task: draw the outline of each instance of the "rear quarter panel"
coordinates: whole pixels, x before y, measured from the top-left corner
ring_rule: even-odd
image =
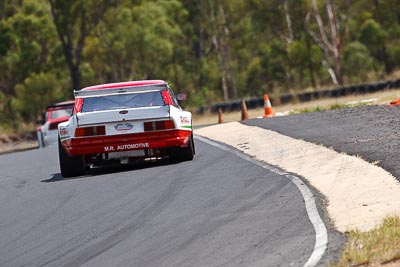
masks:
[[[170,114],[171,118],[173,118],[176,126],[178,129],[183,130],[192,131],[192,116],[191,112],[187,111],[184,111],[176,107],[172,106],[171,105]]]
[[[70,139],[74,136],[76,127],[77,127],[76,122],[76,116],[74,115],[70,117],[68,121],[61,123],[58,126],[58,134],[60,138],[61,141],[64,141]]]

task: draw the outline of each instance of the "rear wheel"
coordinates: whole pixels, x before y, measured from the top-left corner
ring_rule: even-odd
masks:
[[[171,159],[176,162],[190,161],[194,159],[195,149],[194,143],[193,136],[191,136],[188,143],[187,147],[181,148],[174,148],[170,150],[170,159]]]
[[[86,174],[85,173],[85,167],[84,160],[83,156],[76,156],[72,157],[67,154],[64,148],[61,143],[60,139],[58,138],[59,161],[60,166],[61,174],[65,178],[78,176]]]

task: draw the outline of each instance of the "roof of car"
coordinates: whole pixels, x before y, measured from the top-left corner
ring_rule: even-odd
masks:
[[[132,87],[139,86],[156,85],[161,84],[165,84],[167,83],[163,80],[140,80],[138,81],[132,81],[124,82],[112,83],[96,85],[83,88],[82,90],[97,90],[102,89],[119,88]]]
[[[55,103],[46,107],[46,109],[57,108],[67,107],[74,106],[75,101],[73,100],[69,100],[71,101],[67,101]]]

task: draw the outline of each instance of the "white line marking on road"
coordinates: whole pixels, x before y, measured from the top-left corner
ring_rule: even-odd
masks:
[[[195,135],[197,136],[195,137],[201,141],[225,151],[232,153],[241,158],[248,161],[276,174],[283,176],[287,178],[294,183],[299,190],[305,202],[305,205],[308,216],[314,228],[316,235],[315,243],[313,251],[311,255],[303,266],[307,267],[311,267],[316,266],[321,259],[327,248],[328,238],[327,229],[324,223],[319,214],[314,198],[314,196],[311,191],[300,178],[292,174],[286,172],[282,170],[261,162],[257,161],[246,155],[238,151],[203,137]]]

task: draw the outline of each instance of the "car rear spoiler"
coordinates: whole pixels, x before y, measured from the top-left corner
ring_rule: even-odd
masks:
[[[81,98],[96,97],[108,95],[126,94],[133,93],[144,92],[159,91],[167,88],[167,84],[151,84],[153,85],[132,86],[133,87],[111,88],[102,89],[80,90],[74,90],[74,96],[77,98]]]
[[[73,107],[75,102],[72,100],[73,101],[68,101],[54,104],[46,106],[46,109],[53,108],[58,108]]]

